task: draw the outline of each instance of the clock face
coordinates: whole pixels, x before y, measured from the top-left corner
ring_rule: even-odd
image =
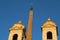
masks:
[[[20,25],[22,26],[18,26],[19,29],[24,29],[24,26]]]
[[[18,28],[22,28],[22,26],[18,26]]]

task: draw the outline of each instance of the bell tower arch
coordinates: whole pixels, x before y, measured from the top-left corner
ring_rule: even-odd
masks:
[[[24,32],[25,34],[25,29],[23,23],[20,21],[18,22],[12,26],[9,30],[10,32],[8,40],[23,40],[23,39],[25,36]]]
[[[42,26],[42,40],[57,40],[57,35],[58,37],[57,32],[57,26],[49,17],[48,19]]]
[[[47,39],[52,39],[52,32],[47,32]]]

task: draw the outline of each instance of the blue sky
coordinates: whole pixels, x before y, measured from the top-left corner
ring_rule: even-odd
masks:
[[[33,35],[32,40],[42,40],[41,36],[42,38],[41,31],[41,27],[44,22],[50,17],[54,22],[55,20],[56,25],[57,23],[58,31],[58,40],[60,40],[60,29],[59,31],[60,27],[60,0],[0,0],[0,39],[3,40],[8,40],[9,32],[9,28],[13,26],[13,24],[14,24],[20,20],[22,21],[26,28],[27,29],[28,22],[29,12],[31,6],[30,5],[31,1],[32,2],[33,8],[33,15],[34,13],[33,20],[33,34],[32,32]]]

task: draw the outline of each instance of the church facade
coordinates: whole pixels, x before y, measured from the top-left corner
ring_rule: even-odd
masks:
[[[8,40],[32,40],[32,25],[33,15],[33,11],[31,7],[29,14],[31,15],[29,15],[28,26],[28,30],[26,34],[26,32],[24,24],[20,21],[13,25],[9,30],[9,36]],[[46,22],[45,21],[41,28],[42,34],[42,40],[59,40],[57,39],[58,35],[58,31],[56,23],[54,22],[49,18],[48,19]]]

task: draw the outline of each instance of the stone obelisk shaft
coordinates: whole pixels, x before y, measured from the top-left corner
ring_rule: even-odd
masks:
[[[30,13],[28,23],[28,27],[27,36],[27,40],[32,40],[32,24],[33,16],[33,12],[31,8]]]

